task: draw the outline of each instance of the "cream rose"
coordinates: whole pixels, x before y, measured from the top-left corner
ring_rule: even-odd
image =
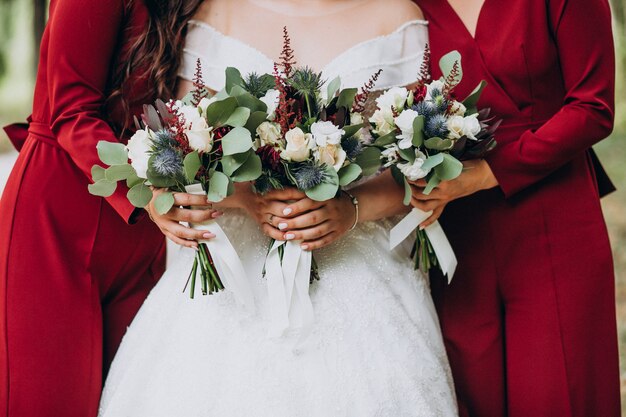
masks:
[[[421,179],[425,177],[429,174],[430,170],[421,169],[427,158],[427,156],[418,150],[416,150],[416,160],[412,163],[402,163],[397,165],[400,170],[407,179],[411,181],[415,181]]]
[[[311,147],[313,142],[311,134],[306,134],[299,128],[297,127],[287,132],[285,136],[286,142],[285,150],[281,152],[281,157],[287,161],[302,162],[308,159],[310,155]]]
[[[451,116],[446,122],[449,132],[448,137],[451,139],[457,139],[461,138],[464,134],[464,118],[461,116]]]
[[[265,145],[275,146],[280,145],[281,133],[280,125],[276,123],[266,121],[259,125],[256,132],[260,139],[261,146],[267,146]]]
[[[393,112],[390,110],[379,110],[381,109],[375,111],[371,118],[369,120],[371,124],[375,127],[374,131],[377,135],[382,136],[386,135],[392,132],[396,129],[393,116]]]
[[[382,110],[391,110],[392,107],[398,110],[402,110],[406,103],[409,92],[406,88],[402,87],[395,87],[388,90],[377,98],[376,101],[378,108]]]
[[[476,135],[479,134],[482,129],[478,120],[478,114],[474,114],[464,118],[464,125],[463,132],[468,138],[473,140],[477,140]]]
[[[341,147],[334,145],[328,145],[326,146],[322,146],[317,148],[314,153],[315,158],[319,163],[331,166],[338,172],[343,166],[346,160],[346,153]]]
[[[150,150],[152,142],[148,128],[144,130],[138,130],[130,139],[127,144],[128,155],[131,162],[131,166],[135,169],[138,177],[146,179],[147,177],[148,161],[150,157]]]

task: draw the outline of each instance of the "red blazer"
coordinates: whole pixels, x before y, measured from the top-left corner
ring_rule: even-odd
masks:
[[[142,1],[108,0],[90,2],[90,8],[84,7],[82,0],[52,0],[50,6],[50,19],[42,39],[39,65],[34,98],[33,113],[29,119],[31,134],[45,137],[56,142],[69,154],[76,165],[85,175],[91,178],[91,167],[100,162],[95,148],[99,140],[120,141],[107,121],[119,126],[124,124],[119,107],[113,109],[113,114],[104,114],[103,107],[109,87],[109,77],[115,64],[124,61],[124,52],[132,38],[143,31],[147,22],[147,10]],[[134,209],[126,197],[127,189],[120,183],[116,192],[106,200],[127,223]],[[19,151],[28,136],[27,125],[19,124],[5,127],[6,132]],[[129,83],[133,91],[144,91],[149,87],[141,80],[130,78]],[[140,114],[142,103],[134,103],[131,107],[131,114]]]

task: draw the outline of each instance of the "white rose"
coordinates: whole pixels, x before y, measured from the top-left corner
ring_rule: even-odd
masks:
[[[344,135],[345,131],[336,126],[330,121],[325,121],[323,122],[316,122],[311,125],[311,133],[315,141],[318,146],[339,145],[341,141],[342,136]]]
[[[280,93],[279,91],[274,89],[270,89],[264,96],[259,99],[266,104],[267,108],[268,119],[272,121],[275,119],[275,112],[278,106]]]
[[[475,135],[479,134],[482,129],[479,122],[477,118],[478,116],[477,114],[473,114],[473,115],[463,118],[464,124],[463,131],[464,135],[473,140],[477,140]]]
[[[277,123],[271,122],[266,121],[259,125],[256,132],[259,137],[261,142],[261,146],[269,145],[274,146],[280,145],[281,133],[281,128]]]
[[[436,90],[441,94],[444,88],[444,83],[442,79],[433,81],[428,85],[427,84],[427,89],[426,100],[432,100],[433,98],[432,93],[435,89]]]
[[[394,108],[398,110],[402,110],[406,103],[409,92],[406,88],[402,87],[395,87],[388,90],[378,97],[376,101],[378,108],[383,110],[388,109]]]
[[[181,104],[183,103],[179,101],[176,105],[178,112],[184,117],[185,123],[185,128],[188,129],[192,124],[197,123],[199,119],[204,120],[198,108],[194,106]]]
[[[402,112],[399,116],[394,119],[396,125],[401,131],[401,135],[397,135],[397,139],[400,139],[399,145],[400,149],[409,149],[412,145],[413,133],[414,135],[413,123],[415,119],[419,114],[415,110],[407,109]]]
[[[191,124],[190,128],[185,131],[191,149],[203,153],[211,152],[213,145],[213,128],[209,126],[204,118],[200,118]]]
[[[202,98],[198,105],[202,112],[205,112],[208,107],[213,103],[217,101],[218,100],[214,97],[208,98],[204,97],[206,98]]]
[[[382,159],[386,161],[384,165],[385,168],[395,164],[399,159],[399,152],[398,154],[399,149],[397,145],[393,144],[388,146],[382,151],[381,155]]]
[[[148,128],[144,130],[138,130],[130,139],[126,147],[128,151],[128,155],[131,162],[131,166],[135,169],[138,177],[146,179],[147,177],[148,161],[150,157],[149,152],[151,148],[152,142]]]
[[[453,101],[450,108],[450,114],[453,115],[460,116],[464,116],[467,110],[467,109],[462,103],[457,101]]]
[[[461,116],[455,116],[450,117],[446,122],[449,132],[448,137],[451,139],[457,139],[461,138],[464,134],[464,118]]]
[[[311,134],[306,134],[299,128],[297,127],[288,131],[285,136],[286,142],[285,150],[281,152],[281,157],[287,161],[302,162],[308,159],[310,155],[311,147],[313,143],[312,136]]]
[[[375,127],[374,131],[377,135],[382,136],[386,135],[394,131],[396,128],[391,110],[379,110],[381,109],[375,111],[369,121]]]
[[[424,164],[427,158],[425,154],[417,150],[416,151],[416,159],[412,164],[408,163],[402,163],[397,165],[403,174],[408,180],[413,181],[426,177],[430,171],[422,169],[423,164]]]
[[[325,146],[321,146],[316,149],[314,153],[315,158],[319,163],[324,164],[331,166],[338,172],[343,166],[345,162],[347,157],[346,153],[340,146],[332,145],[327,145]]]

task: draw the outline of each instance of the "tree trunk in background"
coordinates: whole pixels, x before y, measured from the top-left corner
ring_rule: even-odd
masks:
[[[34,32],[33,43],[33,53],[35,65],[34,66],[36,72],[37,67],[36,63],[38,62],[40,42],[43,34],[46,23],[47,17],[47,12],[48,0],[33,0],[33,28]]]

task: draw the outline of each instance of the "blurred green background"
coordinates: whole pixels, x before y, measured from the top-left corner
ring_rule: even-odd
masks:
[[[602,201],[612,241],[615,260],[616,276],[616,300],[620,339],[623,411],[626,416],[626,81],[624,76],[626,72],[626,0],[612,0],[618,64],[616,97],[617,105],[615,130],[613,134],[595,147],[599,156],[619,190]],[[47,6],[45,0],[0,0],[0,126],[11,122],[24,120],[32,105],[33,82],[35,73],[38,40],[45,24]],[[16,155],[3,132],[0,135],[0,190],[3,185]]]

